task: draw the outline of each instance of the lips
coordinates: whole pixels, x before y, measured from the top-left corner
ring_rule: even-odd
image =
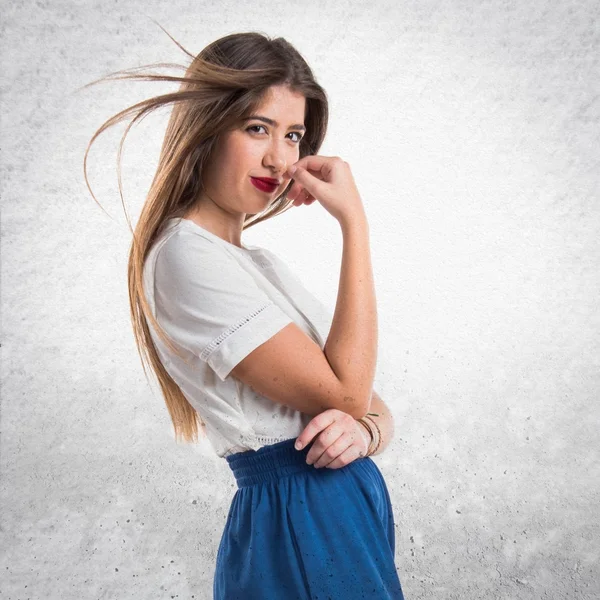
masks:
[[[259,178],[251,177],[251,181],[256,188],[260,190],[265,192],[270,193],[274,192],[277,188],[279,184],[274,180]],[[271,181],[275,181],[275,183],[271,183]]]
[[[255,178],[266,182],[271,184],[278,185],[279,185],[280,181],[276,179],[265,177],[257,177],[259,178]]]

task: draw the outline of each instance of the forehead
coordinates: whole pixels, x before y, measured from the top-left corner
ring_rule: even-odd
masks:
[[[279,115],[282,120],[281,125],[287,125],[284,121],[297,122],[303,122],[305,113],[306,101],[305,97],[300,93],[293,90],[286,86],[271,86],[265,93],[255,112],[259,112],[266,116]]]

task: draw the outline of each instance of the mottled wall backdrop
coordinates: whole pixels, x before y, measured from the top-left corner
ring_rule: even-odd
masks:
[[[407,1],[174,2],[12,2],[2,1],[1,226],[2,371],[1,390],[1,596],[7,600],[156,599],[210,599],[217,546],[236,485],[228,466],[204,442],[196,447],[175,444],[168,414],[155,382],[145,380],[130,326],[126,273],[130,236],[117,187],[116,155],[125,123],[100,139],[89,156],[90,183],[107,216],[90,196],[83,180],[83,152],[92,133],[109,116],[146,97],[172,90],[163,84],[110,82],[75,93],[75,89],[112,71],[158,62],[189,63],[156,21],[194,54],[222,34],[253,30],[289,39],[304,55],[331,98],[331,123],[323,155],[340,155],[352,166],[370,221],[380,325],[380,356],[375,387],[396,415],[396,438],[376,461],[388,481],[396,518],[398,570],[408,599],[590,599],[599,597],[598,454],[600,367],[600,209],[599,205],[600,11],[597,1]],[[277,251],[325,304],[335,307],[341,252],[340,228],[317,202],[248,231],[246,241]],[[153,175],[169,113],[150,116],[130,132],[123,154],[124,205],[135,223]]]

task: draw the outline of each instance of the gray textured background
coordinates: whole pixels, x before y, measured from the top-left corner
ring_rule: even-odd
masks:
[[[1,571],[0,596],[7,599],[211,599],[215,557],[235,483],[228,467],[204,442],[196,447],[175,444],[166,408],[156,385],[144,377],[131,332],[125,267],[130,238],[117,188],[116,155],[124,123],[93,145],[88,164],[91,187],[110,218],[94,203],[83,181],[82,158],[88,139],[106,118],[141,99],[173,89],[165,84],[111,82],[75,94],[73,90],[112,71],[162,61],[188,64],[187,59],[151,19],[155,19],[193,53],[224,34],[253,30],[288,38],[307,59],[331,100],[331,127],[321,154],[341,156],[351,164],[370,219],[380,324],[380,356],[375,387],[396,415],[397,435],[386,452],[375,458],[388,483],[397,522],[397,566],[408,600],[431,598],[591,599],[599,597],[598,451],[600,368],[599,50],[599,6],[596,1],[414,2],[252,2],[10,2],[2,1],[1,185],[2,189]],[[317,202],[247,231],[243,240],[277,251],[325,303],[334,308],[342,241],[336,224]],[[126,208],[135,222],[153,174],[168,113],[150,116],[133,130],[124,146],[123,181]]]

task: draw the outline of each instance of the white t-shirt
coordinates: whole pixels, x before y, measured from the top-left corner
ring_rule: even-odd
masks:
[[[153,315],[181,352],[189,364],[170,351],[148,322],[151,334],[164,367],[205,423],[207,439],[220,457],[260,447],[298,436],[311,420],[310,416],[261,396],[244,383],[230,375],[230,371],[254,349],[264,343],[289,323],[294,322],[323,349],[331,326],[332,314],[318,299],[309,292],[283,261],[269,250],[255,246],[237,247],[188,219],[174,218],[169,220],[148,254],[144,266],[144,287]]]

